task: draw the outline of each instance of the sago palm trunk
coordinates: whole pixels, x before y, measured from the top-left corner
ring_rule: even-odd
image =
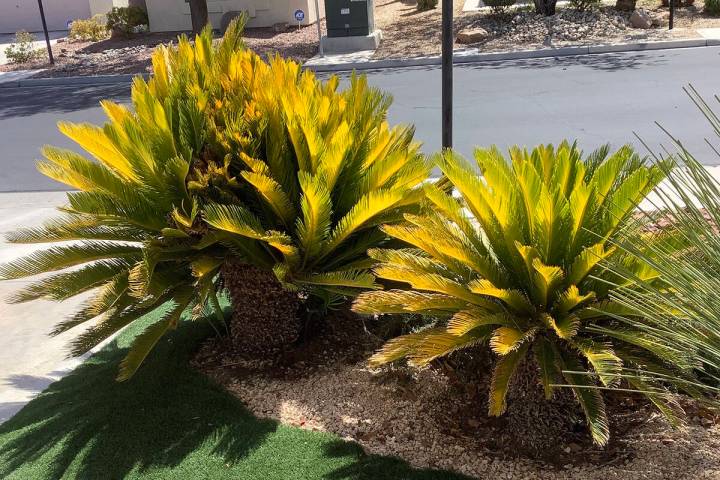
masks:
[[[570,390],[562,388],[556,388],[552,399],[546,399],[544,393],[537,364],[532,357],[528,357],[519,365],[509,389],[507,397],[507,410],[505,414],[509,431],[513,432],[515,446],[531,456],[541,458],[554,454],[559,450],[558,446],[573,441],[576,436],[584,439],[587,435],[584,426],[583,415]]]
[[[239,354],[267,356],[277,352],[294,342],[299,337],[300,325],[298,314],[300,300],[297,293],[285,290],[272,272],[234,260],[228,260],[222,268],[223,279],[231,298],[233,312],[230,323],[230,336],[233,347]]]

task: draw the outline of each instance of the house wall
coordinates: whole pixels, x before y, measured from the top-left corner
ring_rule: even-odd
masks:
[[[128,7],[128,0],[89,0],[89,4],[91,16],[98,14],[104,15],[108,13],[115,7]]]
[[[294,15],[295,10],[302,9],[305,13],[305,18],[302,24],[306,25],[314,23],[317,17],[314,7],[314,0],[208,0],[208,8],[210,21],[214,28],[220,28],[221,19],[224,13],[232,11],[247,11],[249,15],[248,27],[264,27],[271,26],[276,23],[286,22],[292,25],[297,25]],[[191,24],[189,4],[186,0],[146,0],[151,32],[190,30]],[[324,0],[319,0],[322,15]]]
[[[20,30],[35,31],[41,31],[42,27],[37,0],[0,0],[0,33],[14,33]],[[44,10],[48,28],[50,31],[67,30],[67,22],[77,18],[90,18],[90,8],[88,0],[43,0]]]

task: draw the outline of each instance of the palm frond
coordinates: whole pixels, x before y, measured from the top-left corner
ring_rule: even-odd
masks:
[[[5,280],[22,278],[39,274],[63,269],[99,260],[114,259],[128,259],[137,258],[142,251],[139,246],[118,243],[89,241],[81,244],[51,247],[31,254],[0,266],[0,279]]]
[[[529,347],[529,343],[525,343],[499,358],[497,363],[494,368],[490,387],[488,407],[490,416],[499,416],[503,414],[507,408],[506,401],[507,393],[510,387],[513,376],[518,367],[524,358]]]
[[[112,259],[95,262],[73,271],[60,273],[34,282],[18,291],[8,298],[9,303],[22,303],[41,298],[45,298],[60,301],[70,298],[97,287],[115,277],[119,274],[127,271],[130,267],[130,262],[122,259]]]
[[[607,444],[610,434],[608,420],[605,407],[605,404],[600,391],[595,388],[590,376],[583,374],[581,365],[570,355],[561,353],[559,357],[564,378],[571,387],[584,412],[593,440],[599,445],[603,446]]]
[[[172,301],[172,305],[167,312],[162,318],[145,329],[133,342],[128,353],[122,361],[121,361],[117,378],[118,381],[125,381],[131,378],[143,362],[151,350],[164,334],[171,328],[175,328],[180,318],[192,299],[193,292],[187,289],[174,294]]]

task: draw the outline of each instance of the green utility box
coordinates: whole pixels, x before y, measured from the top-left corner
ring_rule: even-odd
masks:
[[[325,0],[326,28],[328,37],[367,36],[374,30],[373,7],[372,0]]]

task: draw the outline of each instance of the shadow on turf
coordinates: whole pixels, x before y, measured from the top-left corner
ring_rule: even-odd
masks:
[[[0,478],[17,474],[36,462],[47,464],[41,478],[55,479],[67,475],[77,478],[119,479],[128,476],[143,476],[143,472],[178,466],[197,449],[208,449],[227,466],[240,462],[272,436],[278,427],[276,421],[256,419],[236,399],[192,369],[188,361],[196,344],[210,332],[203,324],[184,322],[184,326],[160,341],[139,372],[127,383],[114,382],[118,362],[127,351],[115,341],[63,379],[53,384],[15,416],[0,426]],[[318,456],[315,461],[332,463],[329,473],[323,473],[321,478],[329,480],[363,480],[390,479],[427,480],[436,479],[459,480],[466,478],[443,472],[413,469],[402,460],[364,454],[358,445],[329,438],[317,452],[290,452],[302,456]],[[265,473],[256,470],[251,478],[284,478],[282,472],[274,472],[272,462]],[[212,474],[202,465],[192,466],[202,478],[219,478],[218,473]],[[236,478],[228,471],[220,478]],[[309,473],[301,479],[317,478]]]
[[[328,444],[324,448],[326,457],[355,457],[355,461],[337,469],[331,473],[323,477],[323,480],[375,480],[382,479],[405,480],[473,480],[469,477],[433,470],[414,470],[407,463],[400,459],[375,455],[366,455],[360,446],[354,443],[341,441],[336,441]]]
[[[0,427],[0,434],[27,429],[0,447],[0,456],[5,461],[0,470],[0,478],[24,464],[35,461],[58,445],[63,444],[50,466],[49,478],[60,478],[82,450],[86,450],[79,478],[121,478],[135,468],[144,469],[154,466],[175,466],[204,442],[211,440],[215,443],[215,451],[231,462],[239,460],[262,441],[265,436],[276,429],[274,422],[257,420],[251,417],[238,402],[185,366],[189,354],[187,341],[179,335],[197,337],[196,329],[185,327],[159,344],[156,351],[133,379],[125,383],[114,382],[117,364],[126,351],[113,342],[68,376],[53,384],[14,417]]]

